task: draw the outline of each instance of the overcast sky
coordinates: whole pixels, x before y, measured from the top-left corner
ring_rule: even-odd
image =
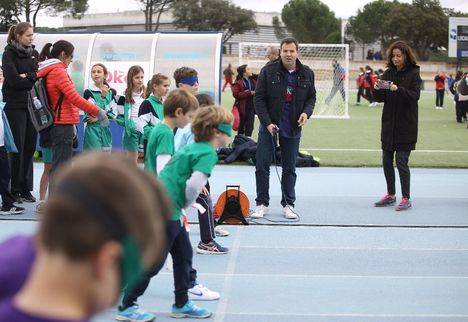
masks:
[[[89,0],[89,7],[88,12],[97,13],[104,13],[131,10],[138,10],[140,7],[139,1],[133,0]],[[342,18],[348,18],[356,13],[358,9],[363,7],[367,3],[372,2],[372,0],[320,0],[324,3],[327,4],[337,17]],[[289,0],[230,0],[235,4],[242,7],[256,11],[281,12],[282,8]],[[468,12],[468,0],[440,0],[444,7],[454,8],[460,11]],[[44,26],[55,27],[62,26],[62,20],[60,17],[40,16],[38,20],[38,26]],[[411,2],[411,0],[399,0],[402,2]]]

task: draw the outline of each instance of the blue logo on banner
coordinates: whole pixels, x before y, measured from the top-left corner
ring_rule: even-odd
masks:
[[[143,60],[144,56],[143,54],[129,53],[117,53],[101,52],[100,55],[101,60],[112,61],[128,61]]]
[[[209,58],[209,55],[207,54],[199,53],[195,53],[175,52],[168,52],[170,53],[165,53],[163,54],[163,58],[168,60],[171,59],[205,59]]]
[[[450,32],[450,39],[457,40],[457,30],[455,29],[451,29]]]

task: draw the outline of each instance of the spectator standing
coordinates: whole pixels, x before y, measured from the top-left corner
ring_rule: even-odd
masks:
[[[235,82],[232,87],[232,91],[233,95],[236,100],[235,103],[237,106],[239,111],[240,121],[238,131],[239,134],[244,134],[247,136],[251,137],[253,131],[255,118],[254,97],[256,85],[256,82],[249,67],[246,65],[240,65],[237,70],[238,75]]]
[[[395,210],[399,211],[406,210],[412,207],[410,199],[410,170],[408,164],[411,151],[416,148],[418,129],[418,103],[420,96],[420,89],[422,81],[420,75],[420,69],[416,62],[412,49],[404,41],[397,41],[390,46],[387,56],[388,57],[387,68],[382,77],[383,80],[391,82],[390,89],[376,89],[375,94],[376,101],[384,102],[381,123],[381,140],[383,169],[387,185],[387,194],[375,204],[376,208],[393,205],[396,201],[394,161],[395,157],[400,179],[402,195],[401,201]]]
[[[440,71],[439,72],[435,77],[434,79],[436,87],[436,109],[443,109],[444,98],[445,90],[445,86],[446,76],[444,72]]]
[[[10,154],[11,176],[11,191],[17,203],[28,202],[36,202],[35,197],[30,193],[33,189],[33,157],[36,146],[37,134],[28,111],[28,93],[32,88],[36,80],[37,62],[38,55],[32,44],[33,40],[33,27],[25,21],[11,27],[8,34],[7,43],[2,58],[2,65],[4,77],[4,83],[2,88],[3,100],[6,104],[4,109],[7,116],[18,152]]]
[[[231,64],[229,64],[227,68],[223,71],[224,79],[224,83],[222,88],[222,92],[224,92],[226,87],[229,84],[231,88],[233,84],[233,78],[234,72],[233,72]]]

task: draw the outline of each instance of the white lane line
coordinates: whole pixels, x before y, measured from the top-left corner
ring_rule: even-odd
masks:
[[[459,252],[467,252],[468,248],[409,248],[387,247],[332,247],[310,246],[267,246],[259,245],[261,246],[253,245],[247,246],[242,246],[239,248],[246,249],[274,249],[283,250],[281,249],[290,250],[342,250],[349,251],[347,250],[356,251],[412,251],[419,251],[424,252],[428,251],[430,252],[434,251]]]
[[[392,313],[384,314],[360,313],[299,313],[293,313],[287,312],[283,313],[269,312],[225,312],[230,315],[251,316],[293,316],[302,317],[300,316],[309,317],[369,317],[392,318],[467,318],[468,316],[467,314],[431,314],[427,313],[413,314],[390,314]]]
[[[366,149],[344,148],[302,148],[299,150],[312,151],[316,151],[337,152],[382,152],[382,150],[380,149]],[[414,153],[468,153],[468,150],[415,150],[411,152]]]
[[[237,227],[236,231],[236,235],[235,239],[231,248],[231,254],[227,266],[226,273],[220,275],[225,277],[221,293],[221,297],[219,302],[217,308],[214,318],[214,322],[223,322],[225,317],[227,306],[228,298],[228,294],[230,294],[233,278],[233,277],[237,275],[234,274],[237,262],[237,260],[240,248],[240,244],[243,231],[244,231],[243,227]]]
[[[263,273],[264,274],[249,273],[199,273],[200,276],[225,277],[230,277],[231,281],[233,277],[253,277],[260,278],[258,277],[273,278],[300,278],[321,279],[319,278],[328,279],[433,279],[464,280],[468,280],[468,276],[436,276],[400,275],[336,275],[306,274],[287,274]]]

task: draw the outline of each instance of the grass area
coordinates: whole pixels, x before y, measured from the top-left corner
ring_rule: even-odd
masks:
[[[349,166],[368,167],[381,166],[380,137],[380,120],[382,107],[370,108],[367,103],[360,106],[353,105],[355,101],[355,93],[351,93],[350,118],[346,120],[336,119],[313,119],[306,125],[301,142],[301,149],[311,149],[312,154],[320,158],[322,166]],[[417,148],[412,154],[410,161],[412,167],[468,168],[468,131],[465,124],[456,123],[454,102],[446,97],[445,110],[435,110],[435,93],[422,93],[419,103],[419,128]],[[229,90],[222,95],[222,105],[230,110],[234,101]],[[325,151],[319,149],[364,149],[373,151],[351,151],[347,150]],[[258,119],[256,119],[256,129],[258,126]],[[256,136],[257,130],[255,130],[254,137]]]

